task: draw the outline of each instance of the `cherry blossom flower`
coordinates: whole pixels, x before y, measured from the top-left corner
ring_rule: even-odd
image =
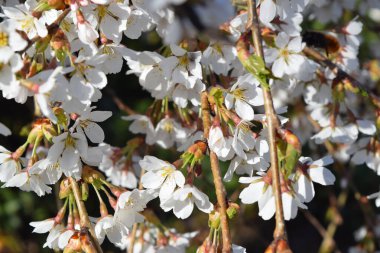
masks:
[[[156,143],[162,147],[164,148],[168,148],[172,147],[175,143],[179,142],[179,143],[183,141],[187,136],[187,134],[186,129],[182,128],[179,123],[174,120],[174,119],[169,117],[165,117],[158,123],[155,129],[155,135]]]
[[[128,17],[131,11],[129,7],[126,3],[113,1],[109,1],[109,3],[100,5],[95,5],[93,6],[95,14],[99,20],[99,29],[102,34],[108,39],[118,44],[122,38],[121,33],[127,24]]]
[[[214,43],[208,47],[203,53],[201,61],[202,64],[210,66],[211,70],[217,74],[220,74],[227,75],[227,74],[231,67],[233,60],[237,57],[237,53],[236,48],[229,45],[223,45],[218,43]]]
[[[218,126],[212,126],[209,133],[208,143],[210,150],[211,150],[216,153],[218,157],[222,160],[227,160],[231,159],[234,154],[233,151],[231,144],[232,146],[232,138],[228,138],[223,135],[222,129]]]
[[[231,109],[234,105],[234,108],[239,117],[246,121],[250,121],[254,119],[254,113],[253,109],[250,105],[256,106],[260,106],[264,104],[263,100],[262,91],[259,87],[259,83],[251,74],[247,74],[238,78],[236,83],[232,86],[230,90],[227,94],[225,98],[225,102],[227,109]]]
[[[296,173],[295,178],[294,189],[297,193],[300,198],[303,202],[310,202],[313,198],[315,193],[313,183],[314,182],[324,185],[332,185],[335,181],[335,177],[329,170],[324,167],[331,164],[332,164],[333,160],[331,156],[326,156],[326,157],[319,159],[315,161],[308,157],[302,157],[299,159],[301,163],[301,170]]]
[[[80,115],[77,119],[76,122],[73,127],[77,127],[77,131],[80,132],[78,128],[81,128],[92,143],[100,143],[104,141],[104,132],[102,128],[96,123],[98,122],[102,122],[111,117],[112,113],[113,112],[107,111],[95,111],[93,110],[97,107],[87,107]]]
[[[70,133],[66,132],[53,138],[53,144],[49,150],[47,158],[52,164],[58,163],[63,173],[67,176],[72,176],[79,179],[81,177],[81,173],[82,165],[81,158],[86,158],[88,153],[88,144],[85,135],[82,133]]]
[[[16,30],[15,23],[9,20],[7,20],[1,23],[0,24],[0,62],[8,62],[13,54],[15,52],[23,50],[26,47],[27,43]]]
[[[193,210],[195,204],[198,208],[200,210],[206,213],[210,213],[214,208],[209,199],[207,195],[202,192],[194,186],[186,184],[183,188],[178,188],[166,201],[161,203],[161,208],[166,212],[173,210],[174,214],[180,219],[184,219],[188,218],[191,214]]]
[[[173,44],[170,46],[173,56],[166,58],[159,63],[160,67],[164,72],[165,76],[174,83],[183,84],[186,88],[191,89],[195,86],[195,84],[198,79],[202,79],[202,69],[200,64],[201,56],[201,52],[188,52],[182,48]]]
[[[18,173],[8,180],[2,187],[17,187],[24,191],[34,191],[38,196],[42,196],[47,193],[51,193],[51,187],[46,185],[52,183],[47,175],[45,170],[40,167],[39,161],[28,169],[25,170]]]
[[[267,57],[266,58],[268,62],[273,62],[272,71],[275,76],[280,78],[285,75],[283,74],[292,75],[298,72],[305,60],[304,56],[300,54],[303,48],[302,39],[300,36],[291,39],[286,33],[282,32],[278,34],[275,40],[276,48],[272,48],[268,49],[266,53]]]
[[[31,222],[30,225],[34,228],[33,232],[38,233],[45,233],[49,232],[46,242],[43,246],[43,248],[48,247],[52,249],[59,249],[58,242],[59,237],[64,229],[64,226],[61,224],[57,224],[54,219],[47,219],[47,220],[36,222]]]
[[[135,114],[136,115],[123,116],[122,119],[129,121],[133,121],[129,127],[129,129],[132,133],[137,134],[145,134],[146,136],[146,142],[150,145],[151,145],[155,143],[155,132],[154,127],[151,121],[147,116],[143,115],[139,115]]]
[[[20,172],[25,162],[23,158],[14,158],[14,156],[12,152],[6,149],[2,146],[0,146],[0,181],[2,182],[6,182],[10,180],[16,173]]]
[[[132,165],[129,163],[125,156],[121,155],[121,149],[117,148],[108,145],[104,152],[101,163],[99,165],[99,169],[105,172],[106,176],[108,177],[108,181],[117,186],[120,186],[132,189],[136,188],[138,181],[135,173],[141,171],[137,161],[142,158],[134,156],[132,158]]]
[[[126,36],[131,39],[137,39],[141,36],[142,32],[144,32],[150,30],[152,26],[152,22],[151,18],[147,12],[142,9],[138,8],[133,8],[127,20],[126,28],[124,31],[125,36]]]
[[[27,34],[28,38],[31,39],[37,36],[44,38],[48,33],[47,28],[46,28],[43,20],[38,18],[34,17],[31,10],[26,7],[29,6],[29,8],[33,8],[32,6],[38,4],[32,0],[28,0],[26,5],[18,5],[14,7],[2,7],[5,16],[9,18],[15,25],[16,29],[23,31]],[[27,45],[25,44],[24,48]]]
[[[173,165],[167,162],[152,156],[146,156],[139,163],[142,169],[143,169],[147,172],[142,176],[141,181],[143,186],[148,189],[159,189],[159,197],[162,202],[169,198],[173,193],[176,187],[183,187],[185,183],[185,178],[181,171],[177,170]]]

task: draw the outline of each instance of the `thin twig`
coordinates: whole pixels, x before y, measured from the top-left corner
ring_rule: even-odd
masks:
[[[81,228],[87,228],[89,231],[92,238],[91,238],[97,251],[97,253],[101,253],[103,252],[98,241],[94,230],[89,219],[89,217],[85,206],[81,196],[80,190],[78,184],[75,179],[74,180],[71,176],[69,179],[72,190],[78,209],[80,218],[80,222]]]
[[[325,228],[323,226],[313,214],[307,210],[301,210],[301,211],[304,215],[307,220],[308,220],[310,224],[314,226],[314,227],[322,237],[323,238],[325,237],[327,232]],[[334,243],[335,245],[335,242]]]
[[[221,222],[222,238],[223,245],[222,246],[222,253],[231,253],[231,239],[228,221],[228,218],[226,212],[227,208],[226,199],[226,194],[221,175],[218,158],[216,154],[210,150],[210,161],[214,182],[217,200],[219,207],[220,218]],[[204,137],[207,139],[209,136],[209,132],[211,127],[210,114],[210,109],[209,105],[207,92],[202,92],[201,97],[202,123],[203,122]]]
[[[105,89],[106,93],[111,96],[112,99],[119,109],[119,110],[123,111],[129,115],[132,115],[137,114],[136,112],[127,105],[119,98],[118,97],[113,90],[109,89]]]
[[[281,193],[280,170],[278,163],[278,158],[276,140],[276,130],[281,126],[275,112],[273,101],[270,89],[263,87],[264,105],[267,123],[268,131],[268,140],[270,148],[270,155],[272,176],[272,185],[274,189],[275,202],[276,206],[276,227],[274,233],[274,239],[282,238],[286,239],[286,233],[285,226]],[[262,44],[262,41],[257,13],[256,4],[256,0],[248,0],[248,9],[249,21],[252,21],[249,25],[252,32],[252,36],[256,54],[264,60],[265,62]]]
[[[308,47],[303,48],[303,53],[308,57],[312,59],[321,65],[327,67],[338,77],[342,80],[346,80],[349,82],[343,82],[347,89],[356,90],[356,92],[359,92],[366,96],[368,96],[373,104],[378,108],[380,108],[380,99],[377,95],[372,92],[356,79],[346,72],[315,49]]]

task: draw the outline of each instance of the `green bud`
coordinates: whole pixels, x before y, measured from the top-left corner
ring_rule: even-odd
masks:
[[[63,199],[69,196],[71,192],[71,186],[68,178],[67,178],[63,180],[62,180],[60,184],[59,198],[62,199]]]
[[[88,199],[89,193],[89,188],[87,183],[85,182],[84,181],[81,185],[81,197],[83,201],[86,201]]]
[[[50,142],[52,142],[52,138],[58,135],[57,134],[57,133],[55,129],[52,125],[48,124],[44,124],[46,125],[43,125],[42,129],[44,137]]]

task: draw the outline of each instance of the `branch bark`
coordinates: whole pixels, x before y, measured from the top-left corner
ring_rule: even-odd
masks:
[[[276,130],[281,126],[275,112],[273,104],[273,101],[270,89],[263,87],[264,103],[267,124],[268,130],[268,140],[270,148],[270,152],[271,168],[273,178],[272,185],[274,192],[276,208],[276,225],[274,235],[275,240],[281,238],[286,239],[286,234],[283,210],[281,191],[280,173],[280,169],[278,165],[278,158],[276,140]],[[248,21],[252,22],[248,24],[252,32],[253,42],[256,54],[262,58],[265,62],[262,44],[262,40],[260,30],[255,0],[248,0],[248,12],[249,18]]]
[[[226,212],[227,208],[226,199],[226,194],[224,186],[222,180],[222,178],[219,166],[219,162],[218,158],[216,154],[210,150],[210,159],[211,169],[213,176],[216,194],[217,200],[219,207],[220,216],[222,233],[222,243],[223,241],[222,250],[223,253],[228,253],[232,252],[231,249],[231,239],[229,227],[227,214]],[[211,127],[210,114],[210,109],[209,105],[207,92],[202,92],[201,97],[202,123],[203,122],[204,137],[207,139],[209,136],[209,132]]]
[[[78,184],[75,179],[74,180],[71,176],[69,179],[72,190],[78,209],[80,218],[80,222],[81,228],[86,228],[89,230],[92,242],[94,245],[97,251],[97,253],[101,253],[103,252],[98,241],[94,230],[89,219],[89,217],[85,206],[83,201],[82,200],[81,193]]]

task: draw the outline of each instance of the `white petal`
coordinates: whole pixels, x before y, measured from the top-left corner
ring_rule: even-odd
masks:
[[[186,201],[178,201],[175,205],[173,211],[176,216],[181,219],[185,219],[189,217],[190,216],[192,212],[194,207],[194,203],[189,199],[184,200]]]
[[[254,116],[254,112],[252,107],[247,103],[239,99],[237,99],[235,103],[235,109],[238,116],[245,120],[249,121],[253,120]]]
[[[375,124],[371,121],[367,120],[357,120],[358,127],[360,132],[361,132],[367,135],[372,135],[376,133],[376,128]]]
[[[53,227],[55,223],[54,219],[49,219],[47,220],[35,222],[30,222],[29,225],[33,227],[35,227],[34,228],[33,232],[36,233],[40,233],[40,234],[49,232]]]
[[[12,135],[11,134],[11,133],[10,129],[6,126],[4,124],[0,123],[0,134],[6,136]]]
[[[312,168],[309,170],[309,174],[311,178],[313,181],[323,185],[330,185],[334,184],[335,180],[335,176],[331,173],[331,171],[323,167],[320,167],[316,168]]]
[[[68,243],[70,239],[74,233],[74,230],[68,230],[64,232],[59,236],[58,242],[58,246],[60,249],[64,249]]]
[[[356,152],[352,158],[351,161],[355,164],[357,165],[365,163],[367,160],[368,159],[367,152],[366,150],[361,150],[357,152]]]
[[[158,173],[155,173],[151,171],[148,171],[142,176],[141,181],[143,186],[148,189],[158,189],[162,184],[165,178],[160,176]]]
[[[310,202],[313,198],[315,194],[313,183],[304,175],[302,174],[297,181],[294,186],[295,190],[299,195],[300,199],[304,201],[305,202]]]
[[[101,143],[103,142],[105,137],[103,129],[96,123],[92,122],[88,122],[86,127],[84,128],[84,132],[85,132],[87,137],[89,138],[91,142],[96,143]]]
[[[247,187],[240,193],[239,197],[244,204],[252,204],[258,201],[262,195],[263,193],[263,188],[265,184],[265,183],[261,181],[262,182],[252,183]]]
[[[271,0],[265,0],[261,2],[260,9],[260,21],[264,23],[268,23],[272,21],[276,15],[276,4]]]

